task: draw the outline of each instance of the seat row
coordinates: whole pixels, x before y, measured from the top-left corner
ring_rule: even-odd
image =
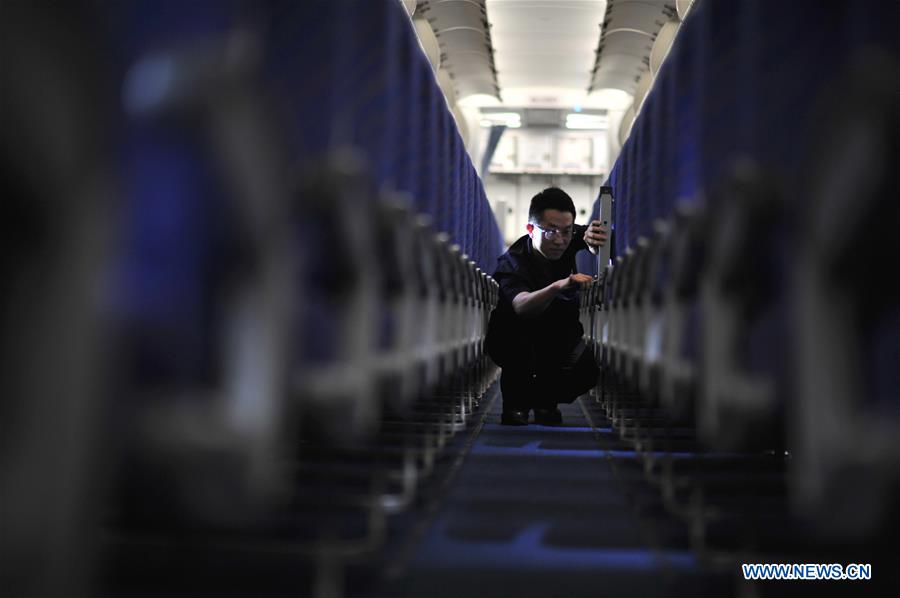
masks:
[[[759,2],[743,2],[738,8],[712,0],[696,4],[686,19],[609,177],[616,203],[612,220],[614,257],[610,264],[579,263],[582,271],[599,275],[600,281],[583,300],[582,321],[617,392],[693,435],[701,444],[701,451],[782,454],[791,513],[821,536],[844,540],[880,534],[896,520],[895,473],[900,451],[896,443],[897,370],[897,300],[893,282],[884,275],[899,263],[893,236],[882,223],[897,221],[886,173],[896,158],[896,115],[889,100],[900,79],[900,49],[884,25],[894,6],[877,1],[863,14],[844,7],[796,3],[775,9]],[[786,63],[783,48],[797,46],[800,31],[803,50]],[[838,523],[833,512],[851,513]],[[773,9],[779,25],[771,27]]]
[[[144,533],[161,534],[174,542],[166,550],[194,552],[198,548],[177,539],[190,532],[196,542],[225,542],[242,556],[233,576],[200,567],[194,573],[207,589],[227,588],[248,571],[266,571],[270,550],[290,550],[304,575],[292,581],[303,594],[346,583],[348,566],[376,568],[395,556],[396,544],[412,532],[402,518],[422,499],[421,490],[441,482],[440,462],[472,429],[473,418],[496,391],[497,368],[489,361],[483,347],[487,318],[497,299],[498,285],[442,234],[434,231],[429,217],[414,214],[404,196],[394,193],[365,198],[369,176],[359,156],[343,154],[314,167],[297,186],[296,203],[305,208],[306,224],[328,237],[350,231],[323,262],[315,253],[300,254],[290,269],[299,297],[284,303],[284,317],[249,332],[222,366],[236,382],[204,397],[189,393],[156,398],[131,414],[133,433],[124,452],[130,456],[120,469],[116,516],[106,523],[120,535],[103,564],[103,572],[132,567],[135,561],[156,561],[157,547],[139,541]],[[108,581],[113,590],[183,591],[175,569],[162,566]],[[259,331],[288,331],[304,342],[283,341],[288,350],[267,352],[264,363],[257,352],[268,343]],[[223,305],[249,307],[236,298],[252,296],[260,281],[251,278],[252,284],[219,298]],[[282,592],[284,578],[276,576],[247,588],[247,592]],[[159,395],[150,387],[130,387],[127,397]],[[242,310],[231,314],[233,328],[240,329]],[[264,377],[280,371],[287,375],[281,383]]]
[[[317,559],[378,558],[396,517],[417,499],[448,445],[457,441],[493,384],[496,371],[484,355],[483,338],[498,286],[484,271],[500,251],[500,234],[479,180],[401,3],[383,2],[235,2],[11,3],[3,29],[11,34],[9,88],[17,91],[5,113],[4,170],[12,174],[11,220],[22,226],[3,270],[13,292],[1,309],[13,328],[4,343],[4,387],[12,398],[9,416],[19,431],[9,442],[12,467],[1,471],[10,519],[12,590],[16,594],[123,593],[190,591],[180,578],[181,564],[214,562],[219,550],[241,555],[227,575],[213,567],[195,579],[226,586],[276,566],[265,556],[282,549],[299,556],[280,571],[312,564],[296,583],[340,583],[340,567],[317,566]]]
[[[900,453],[895,442],[897,423],[887,406],[898,387],[884,359],[896,352],[896,297],[884,274],[898,264],[900,256],[873,218],[892,218],[893,200],[881,190],[879,164],[892,159],[890,151],[857,172],[840,172],[810,181],[810,194],[828,201],[810,202],[800,214],[789,215],[785,200],[762,167],[740,159],[707,204],[682,204],[668,221],[656,220],[653,235],[641,238],[613,261],[581,299],[581,321],[605,375],[598,394],[623,435],[634,437],[646,452],[648,471],[671,472],[677,454],[689,452],[703,459],[731,459],[732,474],[752,481],[762,459],[770,479],[782,479],[783,491],[769,497],[785,514],[785,530],[807,525],[802,537],[853,544],[863,538],[883,538],[896,516],[891,490]],[[867,88],[868,117],[853,121],[883,139],[875,123],[884,121],[888,90]],[[843,142],[831,136],[811,162],[827,161]],[[856,76],[857,87],[880,86],[871,70]],[[849,224],[835,215],[858,209],[868,215]],[[665,493],[688,481],[664,476]],[[859,195],[837,197],[833,189],[865,188]],[[845,508],[849,514],[838,523],[830,513]],[[757,500],[756,490],[749,484],[744,495]],[[852,488],[847,485],[846,471],[854,471]],[[852,266],[853,255],[869,263]]]

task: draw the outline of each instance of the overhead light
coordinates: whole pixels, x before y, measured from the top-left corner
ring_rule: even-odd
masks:
[[[566,117],[566,128],[571,129],[606,129],[609,121],[605,115],[580,113],[569,113]]]

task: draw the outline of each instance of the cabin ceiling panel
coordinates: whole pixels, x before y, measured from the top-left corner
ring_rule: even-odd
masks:
[[[487,0],[487,14],[494,43],[498,82],[503,90],[534,88],[559,88],[560,94],[574,90],[586,90],[590,82],[594,51],[597,45],[606,4],[606,0]]]

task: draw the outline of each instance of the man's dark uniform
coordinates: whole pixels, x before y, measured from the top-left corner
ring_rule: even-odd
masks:
[[[569,403],[595,385],[598,371],[591,348],[586,348],[582,338],[584,331],[579,319],[579,298],[577,288],[570,289],[557,295],[542,314],[529,318],[521,318],[513,312],[512,301],[519,293],[539,290],[575,272],[575,257],[578,251],[588,249],[583,237],[586,227],[575,225],[572,241],[558,261],[547,260],[533,248],[530,236],[525,235],[512,244],[507,252],[498,258],[498,266],[493,276],[500,286],[500,299],[491,319],[488,337],[488,351],[493,360],[502,368],[501,383],[504,410],[553,409],[559,403]]]

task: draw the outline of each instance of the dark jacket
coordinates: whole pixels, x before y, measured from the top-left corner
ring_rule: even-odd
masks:
[[[518,293],[538,290],[576,271],[575,258],[578,251],[588,248],[583,239],[586,226],[576,225],[572,241],[559,260],[554,261],[546,260],[534,250],[529,236],[525,235],[512,244],[506,253],[500,256],[494,276],[500,287],[500,300],[491,315],[486,342],[488,352],[494,362],[502,368],[514,363],[534,369],[536,363],[553,365],[570,352],[582,338],[583,328],[579,320],[578,290],[573,289],[556,297],[541,315],[531,318],[521,318],[513,312],[512,301]]]

